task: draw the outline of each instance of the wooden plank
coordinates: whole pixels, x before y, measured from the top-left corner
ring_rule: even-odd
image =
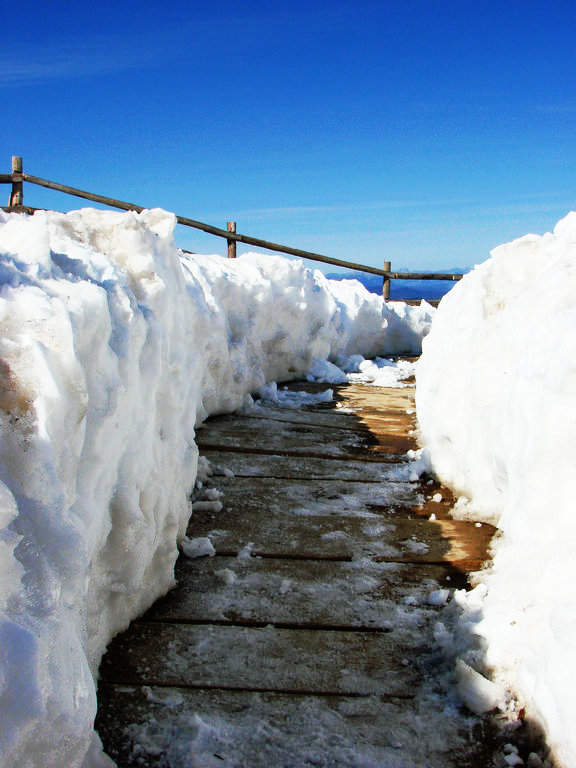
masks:
[[[224,452],[205,449],[201,452],[211,463],[216,475],[226,471],[232,471],[236,477],[287,478],[298,478],[304,481],[323,479],[337,479],[342,481],[367,482],[373,483],[394,481],[401,477],[406,480],[409,474],[408,464],[392,465],[388,462],[358,461],[345,457],[340,460],[336,457],[328,458],[306,458],[306,473],[302,473],[302,457],[281,455],[272,453],[268,454],[245,453],[240,450],[236,452]],[[208,482],[213,483],[220,480],[216,477]]]
[[[412,606],[430,611],[437,610],[427,605],[428,596],[437,587],[460,588],[465,585],[461,575],[449,566],[308,561],[251,558],[250,560],[224,557],[206,558],[191,560],[181,556],[177,564],[176,573],[177,586],[151,608],[142,618],[146,621],[171,621],[204,622],[268,625],[309,628],[389,628],[397,622],[399,604],[404,604],[409,596]]]
[[[242,418],[250,419],[271,420],[287,423],[317,427],[329,427],[363,432],[366,428],[371,432],[405,433],[415,425],[415,417],[404,412],[372,413],[361,410],[353,412],[346,409],[329,409],[316,410],[302,408],[298,410],[284,409],[265,405],[258,407],[246,414],[242,414]],[[205,424],[209,429],[212,421],[208,420]]]
[[[250,420],[257,420],[266,421],[270,420],[287,423],[316,427],[324,427],[357,431],[360,420],[356,414],[350,413],[341,413],[335,409],[289,409],[266,405],[259,405],[248,413],[242,414],[242,418]],[[209,430],[214,419],[208,419],[204,424]],[[215,419],[229,418],[230,417],[215,417]]]
[[[368,513],[383,512],[409,517],[429,518],[432,514],[438,519],[452,519],[450,514],[454,501],[453,495],[435,481],[424,478],[417,482],[409,482],[412,472],[410,463],[385,463],[315,458],[306,458],[306,472],[302,472],[302,458],[261,454],[208,451],[203,454],[210,460],[215,475],[206,483],[226,493],[223,501],[226,506],[233,506],[238,495],[235,488],[240,492],[240,504],[244,502],[246,492],[252,496],[259,492],[265,499],[268,495],[267,488],[291,491],[289,487],[273,483],[262,487],[262,481],[295,480],[300,495],[305,494],[308,500],[319,500],[316,494],[324,488],[333,499],[348,494],[347,483],[352,488],[359,488]],[[406,493],[401,498],[394,489],[395,484],[400,484]],[[232,471],[234,478],[224,478],[223,474]],[[389,503],[384,500],[378,501],[385,494],[389,495]],[[441,497],[440,502],[433,499],[439,493]],[[412,499],[408,492],[412,488]],[[244,481],[236,485],[236,480]],[[326,481],[319,485],[316,481]]]
[[[385,436],[378,440],[368,429],[358,430],[357,434],[347,429],[309,426],[276,421],[272,419],[254,420],[233,416],[214,419],[207,423],[206,428],[198,430],[196,441],[201,450],[229,450],[233,449],[254,450],[270,453],[285,452],[289,455],[304,455],[346,457],[392,456],[401,455],[414,446],[413,438],[401,434]]]
[[[472,570],[478,569],[486,559],[486,551],[495,528],[486,524],[479,528],[469,521],[408,519],[393,517],[383,517],[377,520],[358,517],[272,515],[268,512],[254,507],[249,514],[235,510],[226,510],[218,515],[195,511],[188,529],[188,537],[209,537],[220,555],[235,556],[248,545],[252,545],[252,555],[257,556],[315,559],[351,560],[367,557],[382,561],[424,563],[448,563]]]
[[[415,412],[415,390],[413,386],[409,386],[394,388],[386,388],[361,384],[349,384],[336,389],[337,401],[357,411],[371,414],[375,416],[386,416],[394,414],[403,415],[410,411]]]
[[[415,486],[408,482],[395,482],[371,484],[331,480],[270,479],[236,478],[218,478],[217,487],[224,494],[222,501],[226,508],[226,515],[221,517],[224,523],[230,511],[238,515],[248,517],[256,510],[257,519],[261,516],[267,517],[298,516],[310,517],[318,515],[377,517],[382,513],[389,513],[398,508],[410,508],[423,502],[424,498],[416,492]]]
[[[364,697],[291,695],[272,693],[249,693],[234,691],[201,691],[173,688],[115,686],[101,683],[99,690],[100,708],[96,724],[106,750],[121,768],[188,765],[207,766],[223,765],[232,768],[301,768],[305,766],[329,766],[336,768],[359,766],[450,768],[457,766],[487,766],[491,761],[462,760],[462,744],[467,744],[467,758],[471,755],[468,733],[459,734],[455,724],[449,743],[425,738],[429,720],[420,716],[416,706],[410,699],[389,699],[371,696]],[[451,722],[447,712],[443,719],[444,724]],[[407,759],[404,752],[408,749],[411,759]],[[429,702],[430,712],[435,704]]]
[[[412,694],[416,673],[402,665],[402,653],[419,648],[414,637],[391,632],[357,632],[205,625],[196,625],[141,621],[131,625],[127,631],[113,640],[100,666],[100,679],[106,682],[133,685],[154,685],[235,690],[329,694],[364,694],[406,696]]]
[[[495,740],[486,733],[476,744],[471,739],[470,721],[459,717],[455,710],[447,710],[441,697],[428,699],[425,716],[415,700],[370,696],[326,696],[228,691],[201,691],[178,688],[116,686],[101,683],[99,689],[100,708],[96,723],[106,751],[116,762],[119,768],[178,768],[182,766],[222,766],[229,768],[299,768],[315,766],[329,768],[481,768],[495,764],[492,758],[497,751]]]

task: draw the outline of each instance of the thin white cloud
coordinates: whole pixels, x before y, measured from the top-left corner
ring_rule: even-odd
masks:
[[[247,209],[241,209],[236,212],[238,216],[266,217],[271,216],[288,216],[327,214],[358,214],[368,211],[401,210],[439,208],[462,211],[477,215],[492,214],[510,215],[555,210],[567,200],[571,199],[569,194],[556,196],[552,199],[544,193],[530,193],[509,201],[487,205],[474,198],[393,199],[378,200],[336,205],[316,206],[294,206]]]
[[[190,19],[177,26],[166,26],[139,32],[122,30],[122,33],[93,34],[53,40],[33,47],[4,45],[0,53],[0,87],[16,86],[52,80],[77,78],[168,65],[197,59],[211,54],[222,56],[228,51],[249,44],[246,33],[238,36],[238,26],[229,21],[205,19],[200,21]],[[21,53],[29,50],[24,59]]]
[[[274,46],[277,36],[281,34],[284,40],[289,36],[299,41],[318,33],[318,29],[342,25],[342,20],[328,8],[322,13],[273,9],[267,14],[231,16],[227,18],[198,18],[192,13],[178,25],[153,28],[140,32],[124,30],[120,33],[76,36],[68,39],[53,39],[45,44],[23,45],[4,43],[0,52],[0,87],[8,87],[61,79],[69,79],[158,66],[211,56],[219,58],[266,45]]]
[[[553,226],[557,220],[576,207],[576,203],[569,193],[548,199],[539,199],[537,194],[501,201],[487,201],[470,199],[398,200],[388,200],[346,205],[322,206],[303,206],[251,209],[237,209],[233,212],[227,211],[204,211],[198,218],[209,222],[229,220],[236,220],[240,231],[244,234],[275,239],[258,230],[257,224],[247,224],[247,220],[264,222],[263,226],[286,224],[297,217],[303,217],[321,234],[322,242],[326,242],[326,223],[332,221],[335,215],[342,222],[355,222],[361,229],[367,221],[373,221],[372,231],[383,231],[396,237],[404,231],[409,220],[410,226],[405,233],[437,232],[439,227],[470,227],[472,223],[485,225],[486,221],[494,220],[501,221],[517,219],[524,222],[527,217],[543,216],[549,219],[549,227]],[[435,222],[435,228],[428,230],[430,222]],[[386,211],[392,212],[386,217]],[[383,213],[379,219],[378,212]]]
[[[352,204],[343,204],[320,206],[295,206],[247,209],[239,210],[238,214],[253,216],[298,215],[331,213],[353,213],[370,210],[401,209],[420,207],[445,206],[465,204],[473,201],[464,199],[441,199],[415,200],[390,199],[364,202],[360,201]]]
[[[22,60],[21,49],[11,51],[5,47],[0,56],[0,86],[18,86],[36,82],[83,77],[139,68],[153,65],[158,62],[165,63],[167,57],[172,58],[176,53],[167,39],[156,42],[136,36],[122,37],[111,35],[88,39],[81,39],[65,42],[60,41],[36,47],[33,53]]]

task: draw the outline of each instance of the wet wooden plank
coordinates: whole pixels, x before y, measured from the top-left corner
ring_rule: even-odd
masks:
[[[239,416],[216,418],[206,423],[205,427],[198,430],[196,441],[201,451],[239,449],[243,451],[257,450],[267,453],[285,453],[289,455],[307,455],[357,458],[361,456],[402,455],[415,445],[413,437],[402,434],[395,434],[374,436],[367,427],[359,428],[357,432],[351,430],[295,424],[268,419],[249,419]]]
[[[485,524],[480,529],[469,521],[408,519],[393,517],[369,518],[316,515],[311,517],[284,515],[271,516],[253,508],[248,515],[232,511],[224,511],[217,516],[210,513],[195,513],[188,529],[189,537],[209,537],[218,554],[234,556],[250,544],[252,555],[309,559],[356,559],[367,557],[393,562],[436,563],[448,562],[474,571],[484,562],[493,527]]]
[[[143,768],[185,765],[212,766],[219,765],[238,768],[301,768],[305,766],[409,766],[403,754],[405,745],[410,745],[411,766],[434,768],[486,766],[488,761],[474,762],[470,745],[465,743],[466,758],[462,760],[463,740],[456,732],[448,745],[437,739],[430,744],[428,718],[419,716],[416,706],[410,699],[395,700],[372,696],[361,697],[242,692],[236,691],[205,691],[176,688],[114,686],[101,683],[99,690],[100,708],[96,724],[108,752],[121,768]],[[444,722],[451,717],[446,712]]]
[[[100,667],[100,679],[105,682],[133,685],[154,685],[255,691],[408,696],[412,694],[416,673],[402,665],[403,653],[416,648],[414,638],[397,637],[395,632],[359,632],[207,625],[196,625],[141,621],[132,624],[127,631],[112,641]]]
[[[311,408],[296,410],[267,406],[263,406],[246,413],[233,416],[236,418],[258,420],[271,420],[302,425],[353,430],[373,429],[384,431],[388,429],[394,432],[410,429],[415,422],[414,416],[405,412],[377,413],[366,413],[361,410],[356,412],[346,407],[320,410]],[[216,420],[230,417],[216,417],[204,423],[208,428]]]
[[[365,462],[344,457],[343,459],[310,457],[306,458],[306,472],[302,472],[302,457],[276,454],[258,454],[239,451],[235,452],[227,452],[205,449],[201,452],[212,463],[216,476],[209,480],[209,484],[218,483],[224,470],[232,471],[236,477],[269,478],[287,479],[298,478],[303,481],[325,479],[334,479],[345,481],[376,483],[408,479],[410,474],[408,464],[392,465],[388,462]]]
[[[256,407],[248,412],[237,416],[241,418],[266,421],[271,420],[289,423],[320,427],[356,430],[360,422],[359,418],[354,413],[343,412],[339,409],[332,408],[328,409],[309,408],[293,409],[265,405]],[[204,423],[210,428],[213,421],[221,417],[217,417]]]
[[[257,492],[266,499],[268,486],[273,489],[280,487],[273,483],[261,487],[261,482],[288,480],[297,481],[301,494],[305,494],[309,485],[311,498],[315,494],[317,481],[324,481],[324,485],[330,494],[346,494],[346,484],[355,488],[361,488],[361,496],[366,499],[366,509],[368,513],[381,512],[428,519],[432,514],[439,519],[451,519],[450,511],[454,503],[453,495],[434,481],[421,480],[409,482],[414,473],[410,462],[384,463],[312,458],[306,458],[306,472],[302,472],[302,458],[260,454],[208,451],[203,454],[209,459],[215,473],[207,482],[207,487],[216,487],[224,492],[223,503],[227,506],[234,506],[237,494],[235,488],[241,489],[240,506],[244,501],[246,491],[253,497]],[[402,499],[394,490],[395,484],[400,484],[406,493]],[[223,473],[232,471],[235,477],[224,479]],[[386,495],[390,496],[390,503],[377,501]],[[439,492],[442,501],[433,500]],[[408,487],[412,488],[412,499],[408,493]],[[334,483],[332,488],[327,482]]]
[[[230,511],[248,517],[255,509],[258,516],[275,516],[353,515],[373,517],[382,513],[394,512],[398,508],[409,508],[423,503],[426,498],[417,492],[417,486],[400,479],[404,473],[399,473],[400,477],[397,481],[375,484],[336,480],[265,479],[255,478],[216,478],[210,483],[223,493],[222,501],[226,509],[225,519]]]
[[[451,589],[464,586],[457,572],[447,566],[310,561],[296,561],[276,559],[215,557],[192,560],[180,557],[176,570],[177,587],[156,603],[144,616],[144,620],[239,623],[284,626],[350,628],[390,628],[397,621],[397,608],[408,601],[414,608],[433,610],[427,603],[430,593],[440,586]]]

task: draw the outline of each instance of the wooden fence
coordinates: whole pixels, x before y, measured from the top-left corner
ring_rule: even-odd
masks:
[[[176,215],[178,223],[227,240],[229,258],[236,258],[236,246],[238,242],[344,268],[382,276],[383,280],[383,295],[385,299],[390,299],[390,280],[441,280],[458,281],[463,275],[454,273],[401,273],[391,271],[391,261],[385,261],[382,269],[343,260],[238,233],[236,229],[236,222],[227,222],[226,230],[182,216]],[[123,210],[143,211],[145,207],[89,192],[31,175],[23,171],[22,157],[13,156],[11,174],[0,174],[0,183],[11,184],[11,191],[8,206],[1,208],[5,211],[32,213],[38,209],[25,206],[23,200],[23,190],[24,182],[64,193]]]

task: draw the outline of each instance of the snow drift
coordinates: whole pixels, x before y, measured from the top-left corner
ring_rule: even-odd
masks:
[[[544,720],[552,746],[566,766],[576,765],[576,701],[572,692],[576,681],[576,599],[570,577],[576,544],[575,484],[576,397],[576,212],[557,223],[553,234],[527,236],[493,250],[490,259],[470,273],[442,300],[417,369],[417,407],[422,439],[430,451],[433,465],[440,478],[472,501],[468,508],[497,523],[505,535],[496,555],[493,575],[486,577],[489,589],[479,630],[488,640],[488,663],[503,672],[526,703],[528,714]]]
[[[88,209],[67,214],[40,212],[32,216],[0,214],[0,762],[4,767],[104,765],[91,729],[96,707],[94,680],[101,656],[111,637],[172,586],[177,544],[184,537],[198,462],[194,427],[209,414],[239,408],[249,392],[257,392],[268,382],[305,375],[313,359],[355,354],[370,355],[417,350],[430,324],[432,309],[384,303],[355,281],[333,282],[291,260],[254,254],[232,261],[216,257],[180,255],[172,241],[175,217],[160,210],[120,214]]]

